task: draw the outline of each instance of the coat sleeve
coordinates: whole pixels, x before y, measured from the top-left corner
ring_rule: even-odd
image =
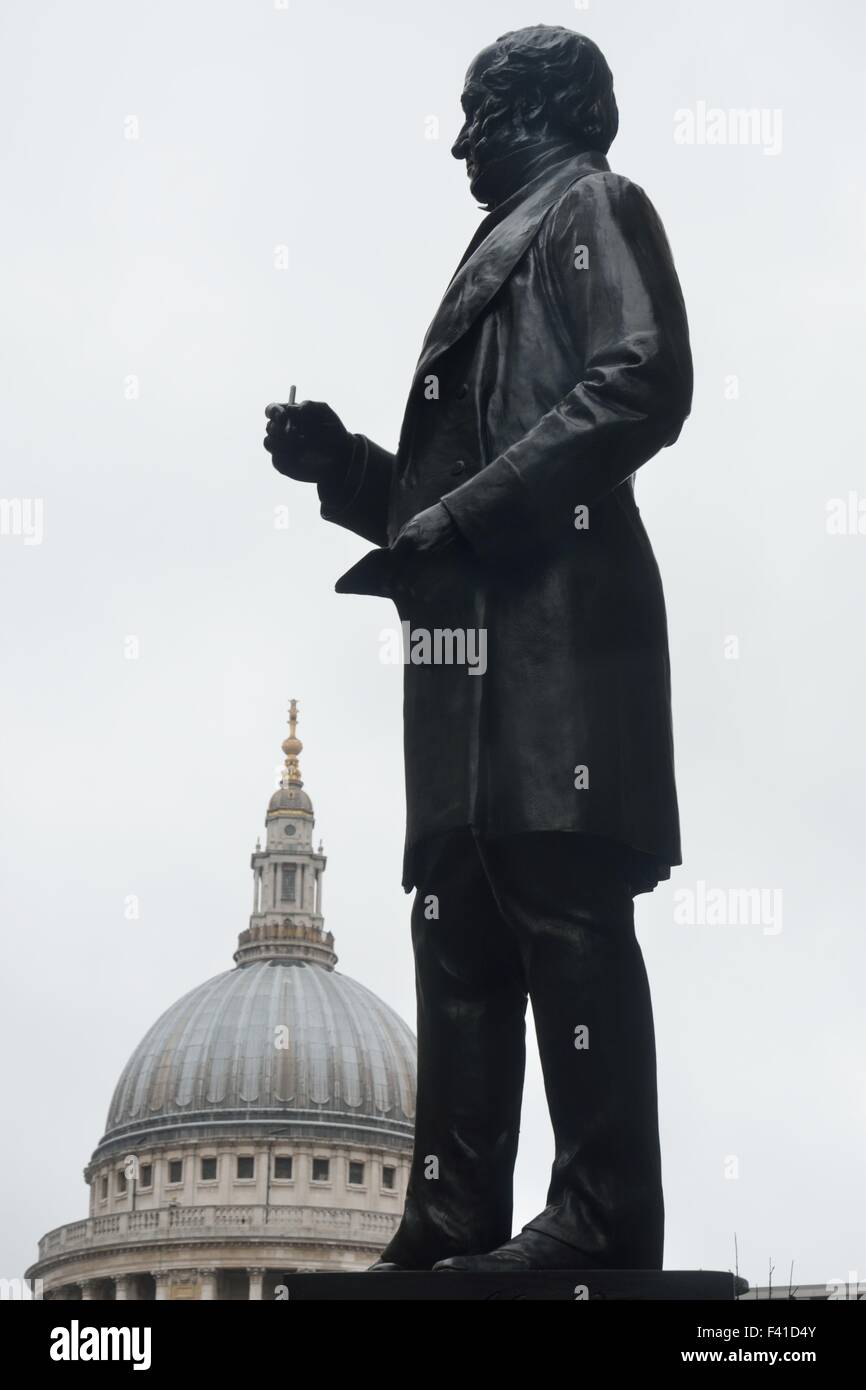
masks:
[[[390,488],[395,462],[395,456],[362,435],[354,435],[354,447],[348,469],[340,481],[326,485],[320,484],[318,488],[322,517],[348,529],[379,546],[387,546],[387,522]]]
[[[555,298],[551,317],[558,316],[575,347],[576,379],[575,386],[524,435],[475,476],[442,499],[460,532],[478,554],[493,561],[552,547],[572,528],[575,506],[596,504],[663,447],[676,441],[691,405],[692,367],[684,302],[664,230],[645,192],[621,176],[605,172],[581,180],[558,202],[541,233],[544,239],[540,250]],[[588,265],[578,269],[577,246],[587,247]],[[526,370],[543,373],[544,362],[531,361]]]

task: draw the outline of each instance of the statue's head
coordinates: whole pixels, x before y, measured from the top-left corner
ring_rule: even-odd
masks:
[[[618,111],[614,95],[612,74],[599,48],[585,36],[558,26],[538,25],[507,33],[475,57],[468,71],[461,100],[466,120],[451,151],[456,158],[465,160],[473,194],[481,202],[496,203],[500,194],[501,162],[514,157],[516,151],[549,141],[570,140],[580,149],[607,153],[618,129]]]

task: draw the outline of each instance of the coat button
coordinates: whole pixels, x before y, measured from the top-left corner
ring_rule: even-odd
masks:
[[[466,463],[462,460],[458,460],[450,470],[452,476],[462,476],[466,471]]]

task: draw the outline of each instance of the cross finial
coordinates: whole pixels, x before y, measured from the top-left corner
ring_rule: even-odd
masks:
[[[282,742],[282,749],[285,755],[285,772],[282,779],[283,785],[302,785],[298,759],[303,747],[302,743],[297,737],[296,733],[298,718],[298,708],[296,699],[291,699],[289,707],[289,736]]]

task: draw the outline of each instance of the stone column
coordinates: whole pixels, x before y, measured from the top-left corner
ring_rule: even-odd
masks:
[[[263,1287],[264,1269],[259,1267],[252,1267],[247,1270],[249,1278],[249,1301],[257,1300],[261,1301],[263,1297]]]
[[[201,1300],[216,1300],[216,1270],[212,1268],[199,1269],[198,1273],[201,1286]]]
[[[155,1299],[158,1301],[168,1299],[170,1290],[170,1272],[163,1270],[152,1271],[155,1282]]]
[[[81,1295],[81,1300],[96,1300],[100,1297],[97,1292],[97,1281],[90,1279],[80,1281]]]
[[[115,1295],[115,1301],[126,1301],[132,1299],[130,1277],[126,1275],[119,1275],[114,1277]]]

